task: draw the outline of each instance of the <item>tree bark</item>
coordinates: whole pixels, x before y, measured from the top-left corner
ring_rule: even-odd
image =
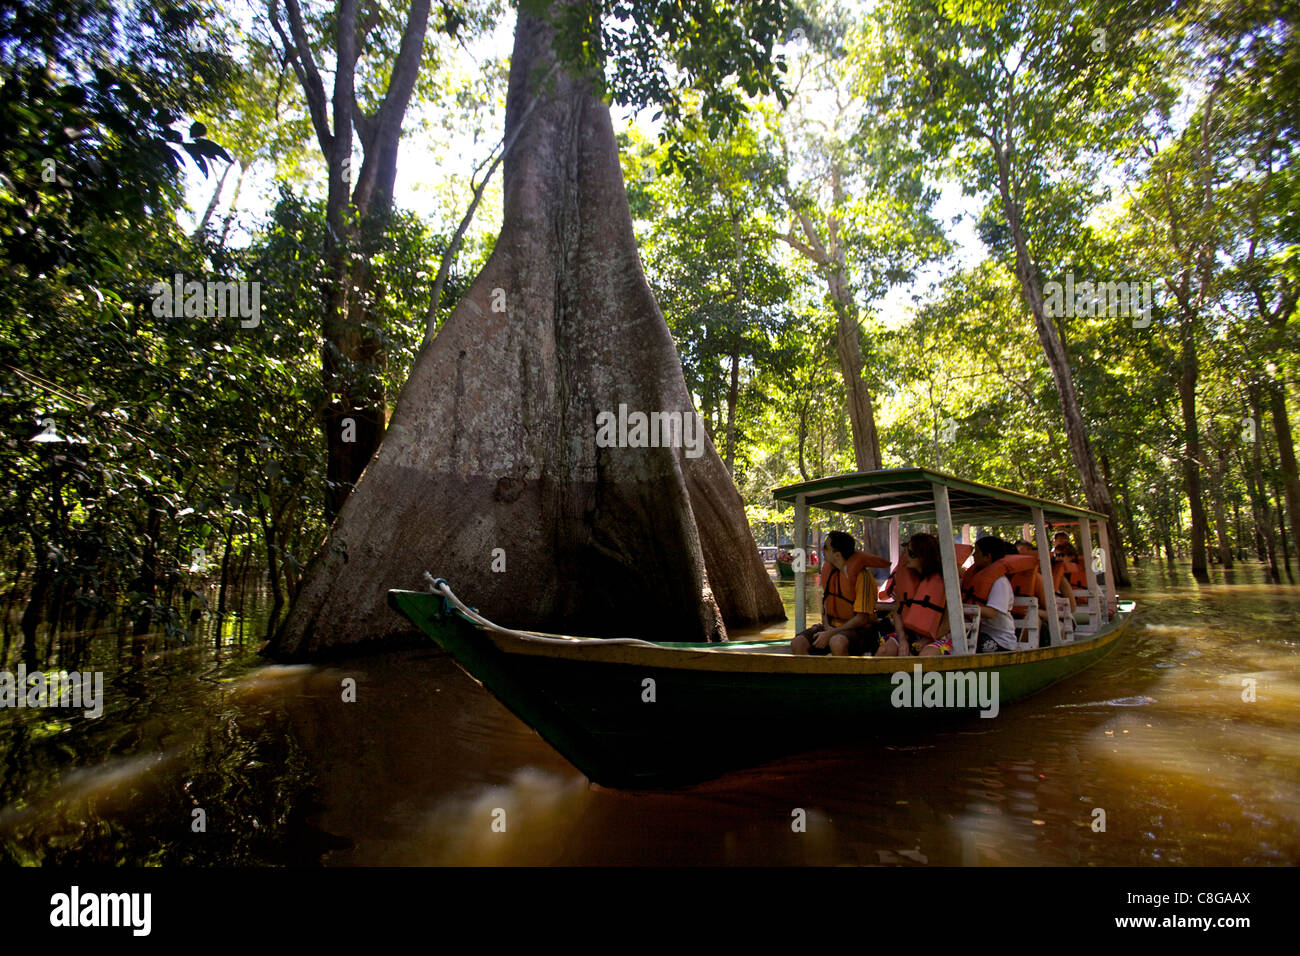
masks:
[[[1226,482],[1228,465],[1226,449],[1221,442],[1216,442],[1215,454],[1216,458],[1215,492],[1212,498],[1212,504],[1220,563],[1226,569],[1232,569],[1234,565],[1233,543],[1229,534],[1226,510],[1226,499],[1227,491]]]
[[[192,239],[197,240],[202,234],[212,216],[219,201],[220,195],[234,162],[228,162],[223,170],[216,186],[202,216],[192,234]]]
[[[1191,321],[1185,318],[1181,325],[1181,364],[1177,383],[1183,422],[1184,453],[1183,466],[1185,485],[1191,519],[1190,538],[1193,576],[1200,580],[1207,580],[1206,524],[1200,466],[1201,452],[1195,402],[1199,367],[1196,354]]]
[[[330,281],[325,296],[322,330],[322,379],[329,400],[320,417],[327,450],[326,512],[333,519],[377,448],[384,432],[386,413],[383,387],[376,375],[384,357],[366,301],[372,278],[369,262],[353,262],[354,246],[362,229],[382,230],[390,214],[402,123],[418,74],[431,0],[412,0],[384,98],[374,116],[361,112],[356,95],[355,72],[360,53],[358,37],[358,0],[339,0],[337,8],[334,85],[329,103],[310,45],[298,0],[286,0],[290,36],[286,36],[273,5],[271,22],[280,37],[304,91],[312,123],[327,166],[327,253]],[[353,189],[351,163],[354,133],[358,133],[364,160]]]
[[[881,468],[881,455],[871,399],[863,374],[864,366],[859,340],[860,324],[857,306],[849,280],[844,248],[839,235],[839,220],[833,212],[827,216],[827,237],[825,242],[808,214],[787,195],[787,205],[799,221],[805,242],[796,239],[792,228],[783,239],[792,247],[819,266],[825,278],[836,319],[836,353],[845,387],[845,405],[850,424],[856,464],[859,471],[873,471]],[[876,554],[887,554],[889,545],[887,523],[868,520],[864,525],[863,549]],[[839,166],[832,168],[832,197],[837,206],[845,200]]]
[[[1285,386],[1280,382],[1270,382],[1268,387],[1271,415],[1278,447],[1281,474],[1290,524],[1292,540],[1300,540],[1300,472],[1297,467],[1293,437],[1287,408]],[[1283,520],[1279,513],[1279,521]]]
[[[1108,487],[1115,485],[1119,494],[1119,499],[1116,503],[1117,512],[1122,512],[1124,523],[1128,534],[1129,546],[1134,556],[1135,567],[1141,563],[1138,556],[1142,551],[1142,542],[1134,520],[1132,499],[1129,493],[1127,480],[1121,477],[1118,482],[1113,481],[1109,456],[1103,453],[1101,457],[1101,463],[1105,479]]]
[[[284,659],[351,650],[411,631],[386,605],[387,588],[424,588],[423,569],[446,578],[466,601],[501,624],[583,634],[701,640],[722,639],[727,624],[743,626],[784,618],[780,599],[762,564],[737,491],[708,438],[695,458],[689,448],[597,446],[597,415],[606,411],[695,413],[673,341],[640,267],[608,107],[593,96],[591,80],[558,70],[549,84],[535,83],[553,62],[551,27],[519,10],[507,100],[506,131],[520,133],[504,159],[504,224],[490,259],[414,366],[378,452],[339,514],[269,652]],[[504,559],[504,571],[493,573],[494,556]]]

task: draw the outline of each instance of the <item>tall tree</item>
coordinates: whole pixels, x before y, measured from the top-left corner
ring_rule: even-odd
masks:
[[[377,371],[384,361],[381,336],[368,301],[374,276],[369,261],[355,252],[362,232],[381,232],[390,216],[403,122],[424,62],[431,0],[412,0],[403,18],[377,1],[338,0],[331,17],[313,16],[294,0],[269,0],[267,12],[301,87],[328,175],[327,203],[329,280],[324,294],[322,328],[322,373],[329,399],[321,415],[327,453],[327,510],[334,516],[378,447],[386,423],[384,390]],[[327,93],[318,60],[320,35],[328,36],[333,68],[332,90]],[[465,17],[454,8],[444,4],[444,29],[454,36]],[[354,182],[352,164],[354,146],[359,143],[362,160]]]
[[[911,280],[917,267],[945,252],[941,229],[929,214],[938,192],[925,181],[925,162],[904,129],[879,107],[875,94],[881,83],[878,34],[839,5],[805,7],[809,44],[794,61],[792,99],[782,118],[784,183],[782,193],[791,224],[782,238],[812,264],[824,286],[833,317],[834,338],[858,471],[881,469],[883,462],[864,350],[871,347],[863,328],[863,306],[878,300],[897,284]],[[885,554],[888,533],[883,522],[869,522],[864,529],[868,549]]]
[[[1054,2],[1025,6],[1003,0],[969,3],[958,0],[896,0],[880,7],[880,23],[886,37],[881,98],[913,122],[929,155],[951,161],[968,194],[988,195],[994,215],[986,223],[985,237],[1016,274],[1055,382],[1073,462],[1090,507],[1109,516],[1111,552],[1108,563],[1119,583],[1127,583],[1126,561],[1114,504],[1093,448],[1060,326],[1044,302],[1044,275],[1061,271],[1073,236],[1100,195],[1100,170],[1131,147],[1131,132],[1150,109],[1161,107],[1169,94],[1158,77],[1163,54],[1161,0],[1152,4],[1102,0],[1075,5]]]

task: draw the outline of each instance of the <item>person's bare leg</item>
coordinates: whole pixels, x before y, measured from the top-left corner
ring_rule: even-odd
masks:
[[[941,656],[942,652],[939,647],[933,644],[928,644],[922,648],[918,656],[922,657]]]
[[[850,642],[848,636],[842,633],[839,633],[830,638],[830,651],[833,656],[849,656]]]
[[[876,657],[898,656],[898,643],[895,637],[889,637],[883,641],[876,653]]]
[[[791,643],[791,652],[794,654],[801,654],[805,655],[809,654],[810,642],[804,635],[800,634],[794,637]]]

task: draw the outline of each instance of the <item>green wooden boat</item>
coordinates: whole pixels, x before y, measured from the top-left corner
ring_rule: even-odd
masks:
[[[710,644],[557,635],[500,628],[465,605],[444,580],[434,578],[434,592],[389,591],[389,603],[449,652],[461,667],[596,783],[621,789],[680,786],[789,753],[845,743],[878,741],[894,728],[929,718],[951,725],[954,720],[1016,719],[1005,706],[1073,675],[1100,660],[1118,645],[1135,609],[1098,586],[1089,569],[1089,580],[1096,591],[1095,628],[1070,638],[1051,626],[1051,645],[995,654],[973,654],[973,633],[950,656],[925,658],[817,657],[792,655],[787,638]],[[938,519],[941,539],[951,534],[954,517],[985,525],[1007,523],[1028,507],[1039,526],[1039,541],[1047,541],[1045,520],[1078,522],[1090,543],[1090,522],[1102,516],[1072,506],[1042,501],[920,468],[839,476],[776,490],[777,498],[796,502],[796,535],[805,530],[807,506],[891,518],[893,559],[897,559],[897,520]],[[957,588],[955,553],[944,548],[945,579]],[[796,630],[803,629],[803,571],[796,586]],[[970,634],[961,611],[952,616],[953,634]]]

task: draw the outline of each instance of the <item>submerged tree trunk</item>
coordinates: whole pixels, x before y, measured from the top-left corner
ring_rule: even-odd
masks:
[[[422,570],[447,578],[458,594],[488,617],[507,625],[600,635],[702,640],[723,638],[726,624],[744,626],[784,618],[780,598],[763,567],[735,486],[696,417],[671,336],[641,270],[608,109],[592,92],[591,80],[553,69],[547,83],[536,82],[553,63],[551,28],[520,9],[507,100],[503,227],[491,257],[432,342],[421,351],[378,451],[345,504],[269,651],[282,659],[345,650],[412,630],[385,605],[387,588],[425,588]],[[645,447],[645,431],[599,428],[623,409],[627,415],[674,412],[685,419],[673,447]]]

